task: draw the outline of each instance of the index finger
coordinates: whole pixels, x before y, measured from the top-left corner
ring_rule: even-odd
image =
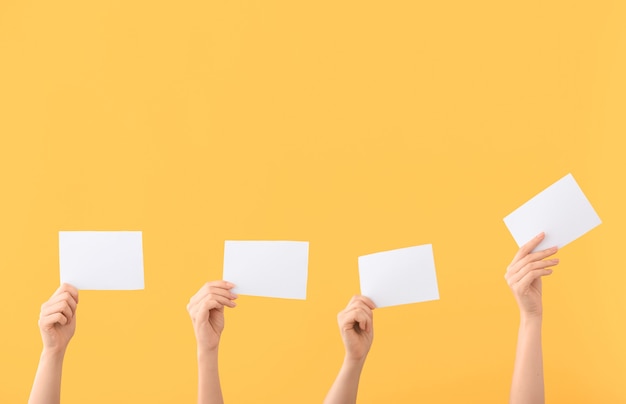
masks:
[[[360,300],[364,303],[372,310],[373,310],[377,307],[376,306],[373,301],[369,298],[365,296],[360,296],[361,298]]]
[[[235,285],[229,282],[221,280],[217,280],[215,281],[211,281],[204,284],[196,294],[192,296],[190,300],[190,304],[195,304],[195,302],[202,300],[206,296],[211,293],[211,288],[221,289],[222,290],[234,295],[232,292],[229,292]]]
[[[376,308],[377,307],[375,305],[371,299],[365,296],[360,295],[356,295],[351,298],[351,299],[348,305],[349,306],[357,302],[362,302],[372,310]]]
[[[55,292],[52,296],[53,297],[65,292],[67,292],[72,296],[74,300],[78,303],[78,289],[71,285],[66,283],[63,283]]]
[[[521,247],[516,254],[512,260],[511,264],[513,264],[534,250],[541,242],[545,237],[545,233],[541,232]]]
[[[217,280],[213,281],[207,282],[207,285],[212,286],[214,286],[229,290],[230,289],[231,289],[236,286],[232,283],[224,280]]]

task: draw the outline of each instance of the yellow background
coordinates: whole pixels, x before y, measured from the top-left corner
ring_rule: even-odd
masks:
[[[626,403],[626,270],[624,266],[626,83],[626,3],[622,1],[311,1],[40,1],[2,0],[0,7],[0,262],[2,277],[0,296],[0,403],[26,402],[42,344],[37,329],[38,308],[58,286],[58,230],[143,230],[146,291],[133,292],[81,292],[77,332],[67,353],[63,378],[63,403],[193,403],[196,396],[195,342],[185,303],[205,281],[221,277],[224,239],[290,239],[311,241],[307,301],[240,297],[238,308],[228,311],[220,358],[223,391],[229,403],[320,403],[340,366],[343,352],[335,315],[358,290],[357,255],[433,242],[441,300],[375,311],[376,337],[361,380],[359,402],[500,403],[507,401],[519,314],[502,275],[517,248],[501,219],[566,173],[572,172],[605,223],[559,253],[561,264],[544,285],[544,342],[547,400],[552,403]]]

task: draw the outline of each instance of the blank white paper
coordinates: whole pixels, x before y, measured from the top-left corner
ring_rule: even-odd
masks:
[[[143,253],[142,246],[142,233],[138,231],[59,231],[59,240],[60,270],[61,283],[67,283],[84,290],[133,290],[144,289]]]
[[[225,241],[223,279],[236,285],[232,292],[245,295],[292,299],[306,299],[308,268],[308,257],[309,243],[298,241]]]
[[[399,249],[362,256],[358,258],[361,294],[371,299],[378,308],[434,300],[439,300],[439,294],[432,247],[432,244],[423,245]]]
[[[526,243],[539,233],[545,232],[545,238],[533,251],[539,251],[555,246],[562,247],[577,239],[600,224],[601,220],[571,174],[570,173],[537,195],[503,219],[519,247]]]

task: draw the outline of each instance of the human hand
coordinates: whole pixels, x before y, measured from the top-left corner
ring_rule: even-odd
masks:
[[[237,295],[229,291],[236,285],[225,281],[213,281],[205,284],[190,300],[187,306],[187,309],[191,317],[199,349],[217,350],[221,334],[224,328],[224,307],[235,307]]]
[[[554,255],[558,250],[557,246],[541,251],[532,253],[531,251],[536,248],[545,237],[545,233],[541,233],[521,247],[508,267],[505,278],[514,295],[519,307],[522,316],[531,317],[540,317],[542,314],[542,282],[541,278],[552,273],[550,267],[558,265],[559,260],[555,258],[551,259],[544,259]]]
[[[63,352],[66,348],[75,332],[76,324],[76,312],[78,301],[78,290],[74,287],[68,284],[62,284],[55,292],[41,307],[40,317],[38,322],[44,347],[44,350],[59,352]]]
[[[375,307],[374,303],[368,298],[364,296],[353,296],[346,308],[338,314],[338,322],[346,353],[346,360],[363,361],[366,357],[373,341],[373,315],[372,311]]]

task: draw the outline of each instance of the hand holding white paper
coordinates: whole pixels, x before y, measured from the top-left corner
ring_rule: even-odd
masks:
[[[405,248],[383,252],[362,256],[358,258],[361,294],[371,299],[379,308],[383,307],[414,303],[439,299],[439,294],[434,262],[434,258],[431,244]]]
[[[138,231],[59,231],[59,240],[60,272],[61,283],[67,283],[84,290],[136,290],[144,288],[143,254],[142,245],[142,233]]]
[[[309,243],[297,241],[225,241],[223,279],[236,285],[232,291],[236,294],[291,299],[306,299],[306,294],[308,270],[308,255]]]
[[[600,219],[572,175],[568,174],[564,177],[537,195],[506,217],[504,221],[519,247],[523,245],[539,233],[545,232],[545,239],[532,251],[539,251],[555,246],[561,248],[580,237],[601,223]]]

